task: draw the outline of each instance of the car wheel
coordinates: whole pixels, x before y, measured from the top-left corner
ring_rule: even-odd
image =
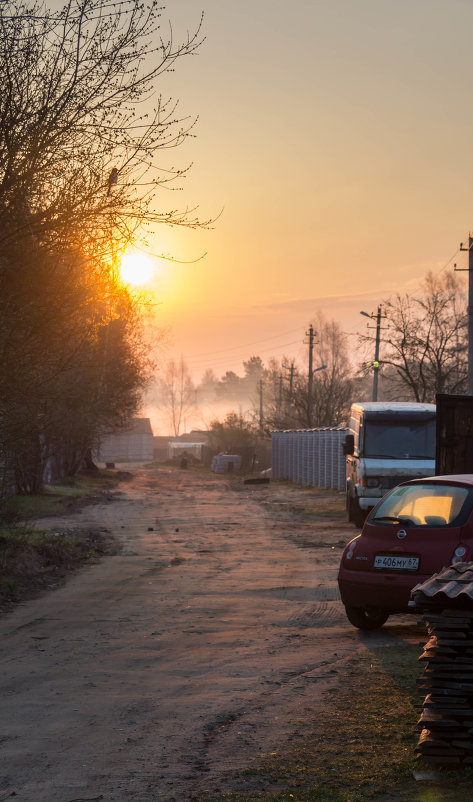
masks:
[[[349,606],[345,606],[346,614],[348,619],[353,626],[362,630],[374,630],[382,627],[389,617],[390,614],[380,608],[375,608],[371,607],[367,608],[362,608]]]
[[[366,513],[362,509],[357,498],[347,494],[347,512],[348,520],[354,523],[356,527],[362,527],[365,521]]]

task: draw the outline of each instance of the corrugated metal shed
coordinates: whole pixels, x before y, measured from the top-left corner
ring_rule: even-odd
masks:
[[[346,490],[346,460],[342,449],[342,445],[348,430],[346,427],[327,427],[302,430],[284,430],[272,432],[272,475],[273,479],[289,480],[300,485]]]
[[[150,418],[134,418],[131,423],[130,427],[126,430],[105,437],[102,442],[97,457],[97,461],[102,462],[143,461],[153,459],[154,441]]]

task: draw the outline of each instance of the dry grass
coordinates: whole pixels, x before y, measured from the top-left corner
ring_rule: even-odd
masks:
[[[0,519],[0,613],[10,611],[18,602],[34,597],[63,583],[67,575],[92,559],[102,554],[116,552],[116,545],[110,535],[103,531],[77,531],[72,533],[62,530],[46,532],[30,524],[31,519],[59,516],[77,509],[84,505],[103,500],[125,475],[110,471],[101,471],[96,473],[80,476],[63,485],[48,486],[43,495],[17,496],[10,499],[4,507]]]
[[[298,520],[331,522],[335,523],[346,519],[345,494],[335,490],[309,487],[303,488],[286,483],[272,483],[268,488],[259,491],[260,500],[271,507],[272,512],[279,518]]]
[[[415,761],[414,752],[418,736],[417,721],[422,700],[418,695],[415,681],[423,669],[417,661],[420,649],[418,645],[405,643],[376,649],[373,653],[359,656],[351,662],[341,684],[327,695],[326,713],[313,721],[302,721],[295,727],[292,739],[275,754],[264,755],[257,766],[239,774],[237,780],[242,790],[238,793],[221,793],[218,799],[233,802],[368,802],[456,802],[460,799],[471,799],[472,771],[455,772],[439,771],[435,780],[415,781],[414,771],[429,770]],[[200,801],[215,799],[205,795]]]

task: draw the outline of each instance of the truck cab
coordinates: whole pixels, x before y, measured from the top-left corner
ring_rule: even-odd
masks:
[[[365,402],[353,404],[350,411],[349,432],[346,437],[343,448],[346,458],[347,483],[346,488],[347,518],[358,526],[362,526],[367,513],[387,491],[401,483],[412,479],[435,475],[436,427],[436,404],[405,402]]]

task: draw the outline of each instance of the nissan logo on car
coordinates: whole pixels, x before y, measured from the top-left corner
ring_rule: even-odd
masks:
[[[401,529],[397,531],[397,538],[401,540],[402,539],[404,539],[407,535],[407,534],[406,530],[402,529]]]

